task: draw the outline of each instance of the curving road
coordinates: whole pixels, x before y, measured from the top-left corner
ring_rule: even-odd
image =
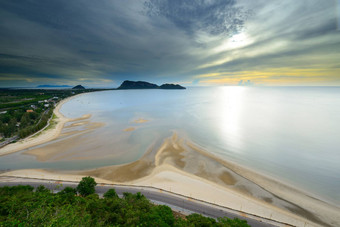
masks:
[[[100,195],[104,194],[108,189],[114,188],[119,196],[122,196],[124,192],[136,193],[140,192],[151,201],[158,204],[164,204],[169,206],[175,210],[186,214],[193,213],[197,213],[214,218],[223,217],[244,219],[247,220],[248,224],[254,227],[284,226],[290,226],[287,224],[249,214],[227,208],[184,196],[152,187],[148,187],[120,185],[98,184],[96,187],[96,193]],[[13,178],[17,181],[8,181],[8,177],[4,177],[0,177],[0,181],[5,178],[7,182],[0,182],[0,187],[5,186],[26,185],[30,185],[37,188],[39,185],[43,185],[53,191],[59,191],[68,186],[71,187],[76,187],[79,182],[58,181],[54,181],[20,178],[20,182],[16,180],[19,178]]]

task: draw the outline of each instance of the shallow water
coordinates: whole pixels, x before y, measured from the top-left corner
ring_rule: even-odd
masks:
[[[165,137],[169,137],[174,130],[181,136],[189,139],[206,150],[224,159],[232,161],[293,185],[331,202],[340,205],[340,177],[340,88],[334,87],[216,87],[214,88],[189,88],[185,90],[122,90],[91,93],[76,97],[62,106],[61,111],[66,117],[76,118],[88,113],[92,114],[91,121],[98,122],[105,122],[105,126],[83,135],[77,142],[73,142],[70,154],[76,150],[85,152],[71,156],[72,160],[37,162],[33,156],[16,154],[0,157],[0,169],[33,168],[84,169],[136,161],[149,149],[156,149]],[[139,119],[147,119],[146,123],[135,123]],[[131,127],[135,128],[134,132],[123,130]]]

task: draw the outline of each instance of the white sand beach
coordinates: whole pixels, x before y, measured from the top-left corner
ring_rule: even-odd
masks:
[[[187,196],[252,214],[282,222],[295,226],[337,226],[340,222],[340,218],[338,215],[340,209],[310,196],[300,191],[269,178],[258,174],[253,171],[231,163],[229,163],[203,151],[174,134],[171,138],[166,139],[156,154],[149,152],[141,159],[130,164],[98,168],[94,170],[77,172],[83,175],[89,175],[119,183],[129,184],[143,186],[152,186]]]

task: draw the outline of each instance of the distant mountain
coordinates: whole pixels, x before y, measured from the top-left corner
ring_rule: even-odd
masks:
[[[73,89],[84,89],[86,88],[81,85],[78,85],[72,88]]]
[[[127,80],[123,82],[117,89],[121,90],[126,89],[187,89],[177,84],[164,84],[160,86],[159,86],[155,84],[143,81],[131,81]]]
[[[159,87],[161,89],[186,89],[186,88],[178,84],[164,84]]]
[[[59,88],[65,88],[63,87],[68,88],[73,86],[65,85],[38,85],[37,88],[50,88],[54,87]]]
[[[147,82],[141,81],[131,81],[127,80],[123,82],[117,89],[156,89],[160,87],[158,85]]]

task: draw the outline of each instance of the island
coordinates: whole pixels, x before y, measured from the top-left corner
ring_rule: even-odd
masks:
[[[72,88],[73,89],[79,89],[77,90],[81,89],[85,89],[86,88],[81,85],[78,85]]]
[[[164,84],[160,86],[159,86],[155,84],[143,81],[132,81],[126,80],[116,89],[120,90],[129,89],[186,89],[186,88],[178,84]]]
[[[186,88],[178,84],[167,84],[167,83],[162,85],[158,88],[163,89],[186,89]]]

